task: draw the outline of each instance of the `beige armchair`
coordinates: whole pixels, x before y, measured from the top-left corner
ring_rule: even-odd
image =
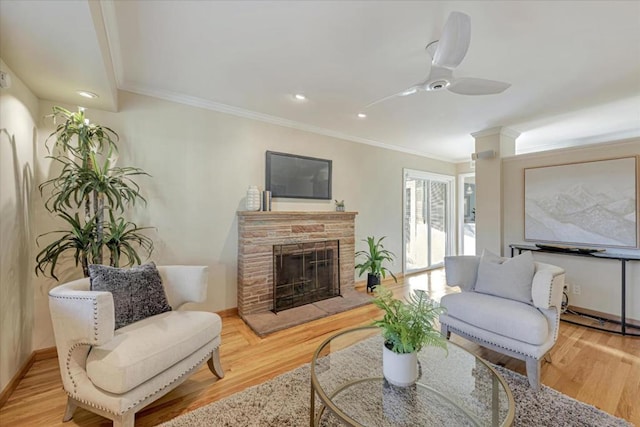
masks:
[[[540,386],[540,373],[541,361],[554,345],[558,336],[561,303],[564,284],[564,270],[556,266],[535,262],[529,252],[531,259],[531,277],[528,284],[520,281],[521,288],[516,289],[516,283],[510,283],[514,279],[508,274],[501,278],[499,269],[497,276],[485,275],[484,279],[490,278],[494,281],[503,281],[502,288],[486,289],[486,282],[481,289],[478,283],[481,256],[454,256],[445,258],[445,267],[447,286],[460,286],[461,292],[447,295],[442,298],[441,305],[447,308],[447,313],[440,316],[441,333],[448,338],[453,333],[500,353],[525,361],[527,374],[531,388],[537,390]]]
[[[207,362],[212,372],[220,378],[224,376],[219,357],[220,336],[222,324],[219,315],[209,312],[178,310],[186,302],[203,302],[206,296],[207,268],[192,266],[162,266],[158,268],[167,298],[172,310],[137,321],[114,331],[114,304],[111,292],[91,291],[88,277],[53,288],[48,295],[63,386],[69,398],[63,422],[71,419],[77,406],[113,420],[115,426],[133,427],[136,412],[171,391]]]

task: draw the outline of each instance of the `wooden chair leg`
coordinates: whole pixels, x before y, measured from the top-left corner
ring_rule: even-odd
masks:
[[[113,421],[113,427],[134,427],[135,421],[135,412],[128,412],[124,414],[123,414],[119,417],[115,418]]]
[[[541,360],[532,358],[526,358],[526,367],[527,375],[530,385],[530,387],[536,391],[540,390],[540,382]]]
[[[77,408],[77,406],[75,402],[72,398],[68,397],[67,403],[65,411],[63,418],[63,422],[65,422],[70,421],[73,417],[74,413]]]
[[[219,348],[215,348],[213,352],[210,359],[207,361],[209,368],[213,374],[217,376],[221,379],[224,378],[224,372],[221,365],[219,352]]]
[[[441,324],[441,331],[440,329],[441,334],[444,338],[448,340],[449,339],[451,334],[449,330],[448,325],[444,324]]]
[[[552,359],[550,353],[551,352],[547,352],[544,357],[544,360],[549,363],[552,363]]]

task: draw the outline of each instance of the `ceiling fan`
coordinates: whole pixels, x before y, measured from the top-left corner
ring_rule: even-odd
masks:
[[[445,25],[440,39],[427,45],[426,50],[432,59],[430,72],[427,78],[422,82],[414,85],[400,92],[373,102],[363,108],[367,108],[384,101],[399,96],[408,96],[423,91],[435,91],[444,90],[463,95],[484,95],[501,93],[512,85],[508,83],[478,78],[460,77],[453,77],[453,71],[464,59],[470,44],[470,18],[467,14],[453,11],[449,16]]]

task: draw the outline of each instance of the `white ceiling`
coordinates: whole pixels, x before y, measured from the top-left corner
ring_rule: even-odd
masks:
[[[117,89],[159,97],[348,139],[454,161],[468,160],[474,146],[471,133],[502,125],[522,133],[516,146],[519,153],[640,136],[640,1],[156,1],[24,1],[0,0],[0,56],[40,98],[117,111]],[[455,10],[470,14],[472,26],[470,50],[453,75],[485,78],[509,82],[513,86],[500,95],[465,96],[443,91],[392,99],[369,108],[365,120],[354,116],[367,104],[425,80],[431,62],[423,47],[437,39],[450,12]],[[100,99],[87,101],[74,94],[79,88],[99,93]],[[308,96],[306,102],[295,102],[291,94],[301,92]]]

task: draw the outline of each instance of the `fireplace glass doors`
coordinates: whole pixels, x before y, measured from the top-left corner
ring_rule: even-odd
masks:
[[[273,278],[273,311],[276,313],[283,310],[300,306],[340,295],[339,240],[327,240],[325,241],[273,245]]]

